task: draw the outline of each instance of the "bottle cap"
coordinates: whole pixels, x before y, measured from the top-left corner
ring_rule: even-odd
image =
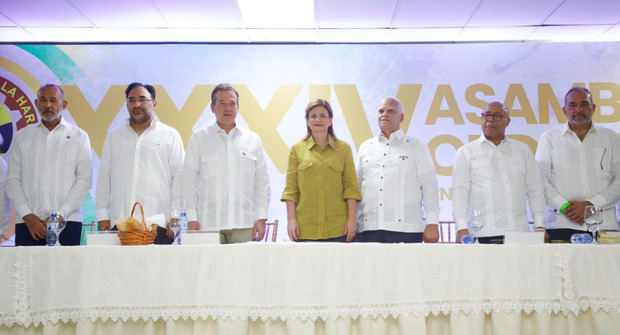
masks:
[[[474,239],[471,235],[467,234],[462,237],[461,242],[463,244],[472,244],[474,243]]]

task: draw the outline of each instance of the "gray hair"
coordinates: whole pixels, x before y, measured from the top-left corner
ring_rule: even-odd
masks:
[[[381,101],[381,105],[383,105],[385,102],[390,101],[394,103],[397,107],[399,114],[403,114],[404,112],[404,110],[402,104],[398,99],[391,97],[386,97]]]
[[[212,90],[211,97],[211,103],[214,104],[216,103],[216,93],[219,91],[233,91],[236,96],[236,101],[238,106],[239,104],[239,94],[237,90],[230,84],[226,83],[220,83]]]
[[[566,107],[566,102],[569,95],[574,92],[582,92],[586,93],[588,99],[591,105],[593,105],[594,104],[592,95],[590,91],[587,88],[579,86],[575,86],[568,90],[568,91],[565,95],[565,99],[564,104]]]
[[[490,105],[493,104],[500,104],[502,108],[503,111],[509,116],[510,116],[510,112],[508,107],[504,104],[498,101],[492,101],[487,104],[484,109],[484,112],[488,111]]]
[[[61,100],[64,100],[64,92],[61,87],[55,84],[48,83],[40,87],[37,92],[37,97],[40,96],[42,90],[49,87],[53,87],[57,89],[61,96]]]

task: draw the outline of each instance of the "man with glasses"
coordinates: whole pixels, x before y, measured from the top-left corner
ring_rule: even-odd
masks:
[[[58,85],[48,84],[39,88],[35,102],[41,122],[18,131],[12,144],[8,162],[7,185],[7,193],[16,211],[15,246],[36,245],[45,245],[47,233],[47,222],[52,212],[57,212],[60,220],[66,221],[66,225],[59,237],[59,243],[63,245],[80,245],[82,222],[81,204],[90,189],[92,180],[92,170],[91,149],[88,135],[81,129],[65,120],[61,114],[65,109],[68,103],[65,99],[63,90]]]
[[[161,214],[165,216],[164,226],[159,227],[155,244],[170,244],[173,239],[173,232],[165,229],[165,224],[173,220],[177,220],[182,208],[182,168],[184,156],[183,142],[177,130],[160,122],[154,113],[157,106],[156,93],[153,86],[139,83],[130,83],[125,92],[129,119],[125,125],[109,133],[105,140],[99,171],[96,194],[97,212],[97,219],[99,223],[99,230],[109,230],[114,222],[127,218],[135,201],[143,204],[145,217]]]
[[[381,132],[378,136],[367,140],[360,146],[358,158],[358,178],[363,200],[360,202],[358,214],[358,226],[361,242],[404,243],[435,242],[439,239],[438,228],[438,189],[435,171],[429,152],[425,144],[413,138],[406,136],[400,126],[404,118],[402,103],[394,98],[384,98],[378,111],[378,123]]]
[[[529,201],[529,207],[533,217],[536,231],[545,231],[544,214],[545,206],[543,181],[529,146],[505,137],[505,130],[510,122],[509,109],[500,102],[490,102],[481,115],[481,124],[483,135],[476,140],[466,144],[457,150],[453,172],[453,214],[457,229],[457,242],[461,242],[462,237],[468,234],[468,211],[481,213],[477,219],[482,221],[483,225],[479,232],[480,243],[502,243],[505,231],[529,231],[529,226],[525,203]]]
[[[584,233],[584,206],[596,206],[602,210],[603,222],[600,229],[618,229],[615,207],[620,198],[620,141],[617,133],[610,129],[593,124],[592,119],[596,108],[589,90],[583,87],[573,87],[566,93],[563,111],[567,119],[567,124],[558,126],[543,133],[539,141],[536,159],[545,181],[545,193],[547,204],[547,230],[551,241],[567,241],[575,233]]]
[[[225,244],[260,240],[264,237],[266,220],[270,197],[270,186],[262,144],[259,135],[236,124],[236,119],[239,109],[239,95],[236,89],[228,84],[219,84],[212,90],[210,107],[217,121],[210,126],[193,134],[188,143],[187,152],[184,164],[183,193],[190,230],[219,231],[220,243]]]

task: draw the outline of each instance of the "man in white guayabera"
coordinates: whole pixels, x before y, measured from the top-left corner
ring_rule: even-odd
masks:
[[[144,216],[149,217],[159,214],[164,214],[164,222],[160,222],[154,244],[172,244],[174,234],[166,226],[169,222],[178,220],[182,207],[181,181],[184,152],[182,138],[177,130],[161,122],[154,114],[157,106],[156,93],[154,86],[138,83],[131,83],[126,90],[126,102],[129,118],[125,124],[109,133],[105,140],[97,183],[96,199],[99,230],[105,230],[113,228],[111,223],[128,217],[135,202],[140,202],[144,208]]]
[[[362,195],[358,213],[358,227],[361,242],[399,243],[436,242],[438,238],[438,189],[435,171],[428,149],[421,141],[405,135],[401,127],[404,116],[402,104],[396,98],[384,98],[378,110],[377,119],[381,133],[365,141],[360,147],[358,155],[358,179]]]
[[[47,233],[47,222],[52,212],[56,212],[61,220],[66,221],[66,225],[59,237],[59,243],[63,245],[80,245],[82,222],[81,204],[91,187],[92,173],[91,147],[88,135],[81,129],[65,120],[61,114],[68,104],[60,87],[52,84],[42,86],[38,91],[35,102],[41,121],[38,125],[27,127],[17,132],[11,148],[8,164],[7,183],[7,193],[16,210],[16,235],[15,242],[16,246],[29,245],[45,245]]]
[[[573,87],[566,93],[563,110],[567,119],[567,123],[548,130],[542,134],[538,144],[536,159],[545,181],[545,193],[547,205],[547,230],[550,240],[564,241],[569,240],[572,234],[584,232],[584,210],[586,206],[595,206],[602,210],[602,222],[601,229],[619,229],[615,207],[620,199],[620,139],[616,131],[593,124],[592,118],[596,110],[592,95],[588,89],[581,87]]]
[[[468,220],[482,226],[479,231],[480,243],[503,243],[505,231],[529,231],[529,224],[526,209],[527,201],[533,218],[536,231],[545,231],[544,213],[545,207],[543,181],[531,151],[528,146],[505,136],[505,131],[510,122],[509,109],[500,102],[490,102],[481,114],[481,126],[483,134],[477,139],[464,145],[457,150],[452,177],[453,213],[457,230],[457,242],[461,242],[463,236],[472,232],[468,231]]]
[[[236,124],[236,119],[239,109],[239,95],[236,89],[228,84],[219,84],[212,90],[210,107],[217,120],[214,124],[193,134],[189,141],[184,165],[183,180],[183,196],[190,230],[219,231],[221,244],[244,242],[263,239],[265,231],[265,224],[270,197],[270,186],[262,144],[259,135]]]

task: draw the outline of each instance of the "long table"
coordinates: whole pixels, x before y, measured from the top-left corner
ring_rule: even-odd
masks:
[[[504,245],[284,243],[280,244],[248,243],[239,245],[26,247],[0,248],[0,334],[39,333],[127,333],[186,334],[205,333],[238,334],[384,334],[397,333],[476,334],[491,333],[510,334],[533,333],[616,334],[620,328],[620,245]]]

